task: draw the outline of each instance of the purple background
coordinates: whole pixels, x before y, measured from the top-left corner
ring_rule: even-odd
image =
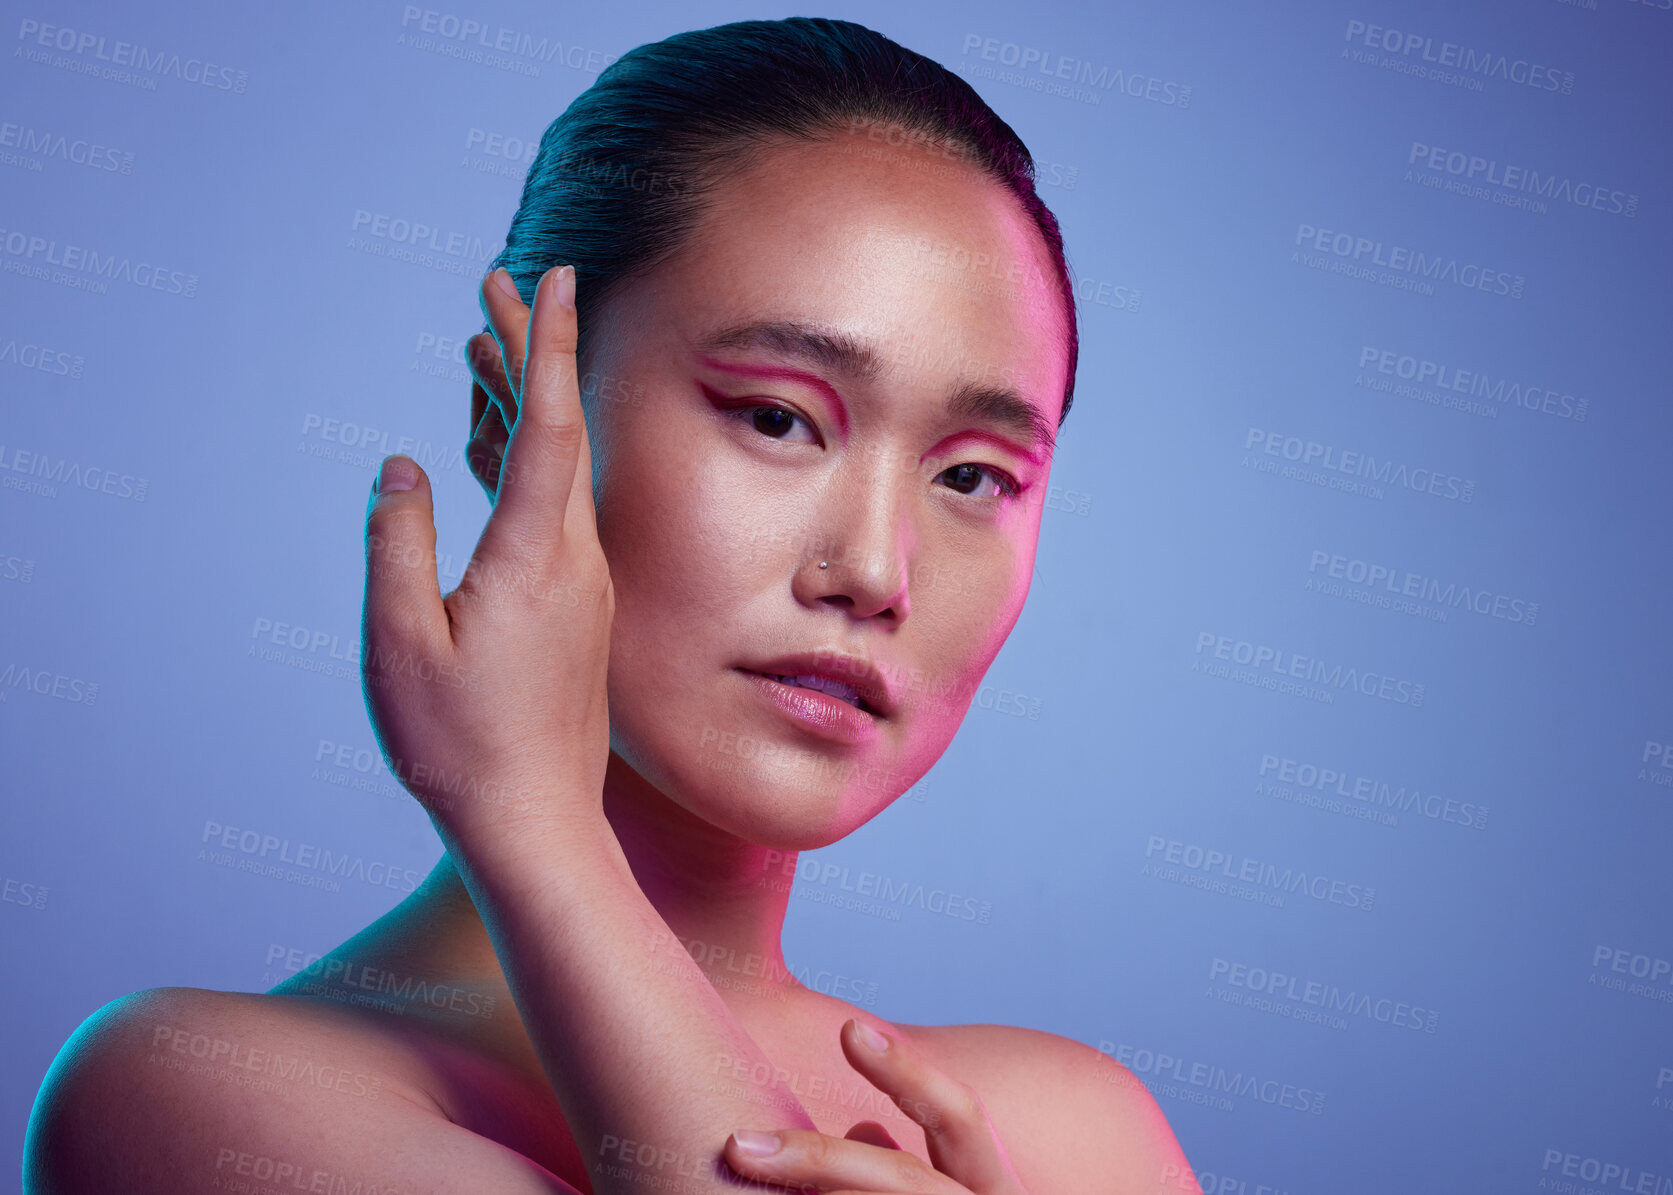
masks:
[[[1030,601],[949,752],[918,788],[848,840],[805,857],[785,932],[792,965],[842,982],[890,1019],[1031,1025],[1107,1049],[1149,1082],[1208,1191],[1532,1190],[1605,1172],[1673,1182],[1672,716],[1668,587],[1670,6],[1620,1],[1507,5],[840,4],[815,11],[863,22],[963,73],[1029,144],[1078,280],[1083,343],[1076,402],[1063,431]],[[285,977],[284,957],[327,950],[398,902],[441,850],[421,810],[378,769],[353,664],[362,588],[362,516],[372,469],[392,450],[417,456],[435,482],[444,589],[456,582],[488,507],[463,463],[468,383],[458,346],[480,326],[474,285],[501,242],[540,132],[617,54],[683,29],[793,12],[718,4],[578,7],[494,1],[467,9],[324,5],[14,6],[0,91],[0,959],[2,1184],[16,1184],[23,1128],[44,1070],[77,1023],[106,1001],[154,985],[261,991]],[[387,881],[310,887],[200,858],[211,823],[350,853]],[[902,903],[882,916],[842,908],[825,862],[975,899],[985,923]],[[118,41],[142,46],[159,69],[113,66]],[[1450,43],[1484,65],[1441,75]],[[482,51],[501,32],[541,53]],[[452,19],[485,25],[481,37],[446,37]]]

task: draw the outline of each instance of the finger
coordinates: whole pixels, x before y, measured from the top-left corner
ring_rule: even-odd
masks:
[[[472,472],[483,486],[491,503],[496,500],[501,463],[509,440],[509,434],[498,406],[486,399],[479,384],[473,384],[473,408],[480,406],[483,410],[466,445],[466,456]]]
[[[858,1141],[889,1149],[900,1149],[899,1144],[880,1122],[870,1120],[856,1122],[844,1135],[846,1139]]]
[[[586,426],[576,386],[575,353],[577,329],[576,309],[563,302],[559,288],[573,273],[566,267],[547,271],[540,282],[528,323],[527,355],[518,415],[501,467],[496,508],[483,537],[486,554],[492,560],[530,557],[547,568],[555,564],[568,537],[596,533],[591,497],[590,454],[586,453]],[[584,486],[575,485],[582,459],[589,461]]]
[[[488,396],[474,367],[471,367],[472,380],[469,433],[473,435],[481,423],[489,404]],[[478,337],[488,334],[479,333],[467,340],[467,363],[473,353],[473,347]]]
[[[927,1150],[934,1168],[981,1195],[996,1195],[1021,1189],[1009,1160],[974,1090],[931,1064],[897,1033],[890,1034],[868,1024],[864,1027],[884,1048],[869,1043],[860,1021],[850,1017],[839,1036],[848,1061],[924,1130]]]
[[[363,682],[368,689],[378,688],[403,667],[406,675],[419,675],[413,661],[441,662],[451,646],[448,618],[439,593],[435,553],[436,538],[431,488],[424,471],[409,457],[398,453],[384,459],[368,503],[366,522],[366,579],[362,632],[364,656]]]
[[[526,333],[532,307],[524,304],[509,273],[501,266],[488,274],[479,286],[479,298],[490,332],[498,347],[501,371],[509,384],[507,388],[515,403],[520,403],[527,340]],[[518,412],[512,410],[507,412],[507,426],[514,428]],[[494,387],[488,387],[490,394],[494,393]]]
[[[919,1193],[923,1195],[971,1195],[952,1179],[931,1169],[923,1160],[909,1152],[831,1136],[813,1130],[785,1128],[766,1133],[741,1131],[729,1135],[723,1151],[728,1164],[743,1177],[792,1186],[807,1185],[819,1191],[858,1189],[883,1193]]]
[[[592,462],[588,430],[578,385],[578,277],[573,266],[565,266],[545,278],[545,304],[538,315],[531,310],[528,322],[528,339],[519,394],[520,411],[536,398],[551,400],[545,410],[578,436],[578,451],[567,496],[568,529],[596,537],[596,522],[592,492]],[[560,301],[567,295],[568,307]]]
[[[515,424],[517,409],[516,394],[506,373],[499,342],[490,330],[473,335],[467,342],[467,362],[474,381],[472,400],[472,428],[476,427],[488,407],[497,407],[508,430]],[[526,336],[526,327],[521,334]]]
[[[533,309],[523,305],[509,274],[501,267],[485,278],[481,290],[482,307],[490,322],[490,332],[471,338],[469,356],[474,374],[491,401],[498,400],[506,429],[514,430],[519,416],[531,357]],[[577,475],[586,479],[585,485],[574,487],[572,514],[596,528],[592,507],[590,441],[583,439]],[[572,380],[557,379],[560,385],[574,385],[574,349],[554,362],[558,372]]]

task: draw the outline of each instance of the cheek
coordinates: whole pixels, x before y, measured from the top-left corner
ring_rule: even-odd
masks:
[[[963,551],[921,555],[912,575],[912,616],[907,625],[917,649],[912,664],[918,671],[902,680],[914,710],[914,732],[949,739],[974,700],[988,670],[1017,620],[1027,593],[1029,563],[1006,545],[990,544],[984,548],[970,543]]]
[[[715,468],[716,449],[683,428],[660,434],[650,427],[634,429],[619,442],[600,490],[600,539],[609,563],[616,601],[612,659],[621,663],[629,687],[648,684],[667,689],[655,672],[678,665],[713,668],[730,663],[727,654],[740,646],[738,620],[774,565],[772,499]]]

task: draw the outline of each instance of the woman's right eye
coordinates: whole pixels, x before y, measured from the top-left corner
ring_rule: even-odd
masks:
[[[785,407],[767,404],[739,406],[728,411],[730,417],[749,420],[756,431],[771,438],[796,442],[798,438],[789,435],[798,422],[807,428],[808,434],[805,438],[799,438],[800,442],[819,443],[811,425],[806,419]]]

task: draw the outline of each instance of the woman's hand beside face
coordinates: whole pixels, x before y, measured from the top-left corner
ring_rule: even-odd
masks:
[[[432,494],[428,479],[415,461],[399,455],[386,458],[366,513],[367,575],[362,631],[364,692],[375,732],[393,771],[424,806],[450,849],[460,836],[509,833],[531,824],[602,820],[602,784],[610,750],[606,677],[615,597],[597,531],[592,494],[592,460],[577,385],[573,270],[566,266],[543,275],[531,310],[522,304],[502,270],[484,279],[481,295],[507,374],[495,399],[496,435],[485,416],[471,450],[504,451],[496,471],[497,500],[458,587],[443,598],[437,584]]]

